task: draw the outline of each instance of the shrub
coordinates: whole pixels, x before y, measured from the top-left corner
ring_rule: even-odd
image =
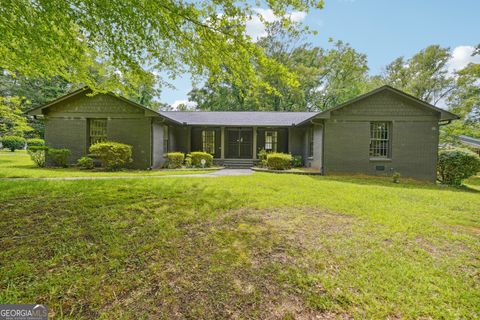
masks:
[[[393,183],[400,183],[401,174],[398,172],[394,172],[392,176],[392,179]]]
[[[68,163],[68,159],[71,154],[70,150],[68,149],[60,149],[48,148],[47,157],[52,160],[55,166],[60,167],[67,167]]]
[[[101,142],[93,145],[89,148],[89,152],[95,155],[101,162],[104,167],[108,170],[117,170],[124,167],[132,161],[132,146],[124,144],[115,142]]]
[[[183,153],[179,152],[169,152],[171,153],[167,153],[166,156],[165,156],[167,160],[166,167],[170,169],[174,169],[181,168],[185,157]]]
[[[301,167],[302,165],[302,156],[298,155],[294,155],[292,158],[292,167]]]
[[[265,149],[261,149],[258,153],[258,159],[259,159],[261,163],[263,159],[264,160],[265,160],[266,162],[268,153]]]
[[[200,168],[201,166],[202,168],[202,159],[206,160],[205,161],[204,167],[211,167],[213,164],[213,157],[211,154],[204,152],[192,152],[191,154],[190,152],[191,162],[192,166]]]
[[[189,154],[187,154],[185,158],[185,162],[184,162],[186,167],[189,168],[193,167],[192,166],[192,162],[191,155]]]
[[[27,151],[31,158],[34,163],[39,167],[44,167],[45,165],[46,159],[46,155],[48,148],[49,147],[43,146],[29,146],[27,150]]]
[[[290,154],[280,153],[269,153],[267,156],[267,166],[269,169],[278,170],[285,170],[290,168],[291,166],[292,161],[292,157]]]
[[[93,169],[95,165],[94,166],[94,161],[91,157],[85,156],[84,156],[77,160],[77,166],[81,168],[81,169],[85,169],[90,170],[88,169]]]
[[[444,150],[440,151],[437,167],[438,178],[443,184],[456,185],[456,186],[461,185],[463,180],[468,178],[480,171],[480,157],[472,151],[465,149],[451,149],[449,150]]]
[[[43,146],[45,145],[45,141],[43,139],[37,138],[26,139],[27,145],[28,147],[37,146]]]
[[[26,141],[24,137],[18,136],[4,136],[1,140],[3,147],[4,148],[8,149],[12,152],[13,152],[18,149],[22,149],[25,145]]]

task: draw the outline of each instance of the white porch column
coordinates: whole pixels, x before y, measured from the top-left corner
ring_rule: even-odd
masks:
[[[253,127],[253,159],[257,159],[257,127]]]
[[[222,161],[225,157],[225,127],[221,127],[221,154],[220,159],[222,159]]]

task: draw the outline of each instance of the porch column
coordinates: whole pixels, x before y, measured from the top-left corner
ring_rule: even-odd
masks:
[[[221,127],[221,154],[220,159],[222,159],[222,161],[225,157],[225,127]]]
[[[190,125],[188,128],[187,126],[186,143],[187,153],[190,153],[192,151],[191,148],[191,130],[192,132]]]
[[[291,146],[291,133],[292,129],[293,128],[289,127],[287,129],[287,152],[291,154],[292,153]]]
[[[257,157],[257,127],[253,127],[253,159],[256,159]]]

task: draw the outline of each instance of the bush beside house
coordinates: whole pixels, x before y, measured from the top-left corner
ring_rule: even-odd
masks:
[[[93,169],[95,166],[94,160],[91,157],[85,156],[77,160],[77,166],[82,169],[87,170]]]
[[[462,181],[476,174],[480,171],[480,157],[473,152],[467,149],[453,149],[440,151],[437,165],[438,179],[441,183],[445,184],[458,186],[462,184]]]
[[[182,152],[169,152],[171,153],[167,153],[165,157],[166,159],[165,167],[171,169],[176,169],[181,168],[184,162],[185,156]]]
[[[49,147],[43,146],[29,146],[27,150],[28,154],[29,154],[32,161],[39,167],[45,167],[46,159],[46,155],[48,148]]]
[[[132,162],[132,146],[116,142],[101,142],[93,145],[89,147],[89,152],[97,157],[101,162],[104,167],[108,170],[117,170],[121,168],[125,167]]]
[[[191,161],[191,165],[198,168],[205,167],[211,167],[213,164],[213,157],[211,154],[204,152],[191,152],[190,155]],[[202,160],[205,160],[205,164],[203,166],[202,164]]]
[[[276,170],[286,170],[291,168],[292,162],[292,157],[290,154],[280,153],[270,153],[268,154],[267,155],[267,166],[269,169]]]
[[[68,165],[68,158],[70,157],[71,153],[69,149],[62,149],[48,148],[47,153],[47,158],[51,160],[54,164],[55,166],[60,167],[67,167]]]

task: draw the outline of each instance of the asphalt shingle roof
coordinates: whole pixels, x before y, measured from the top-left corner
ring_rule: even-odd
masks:
[[[181,123],[185,123],[189,125],[214,125],[237,126],[286,126],[297,125],[319,113],[316,112],[251,112],[247,111],[235,112],[216,112],[194,111],[190,112],[174,111],[160,111],[159,113],[166,117]]]

